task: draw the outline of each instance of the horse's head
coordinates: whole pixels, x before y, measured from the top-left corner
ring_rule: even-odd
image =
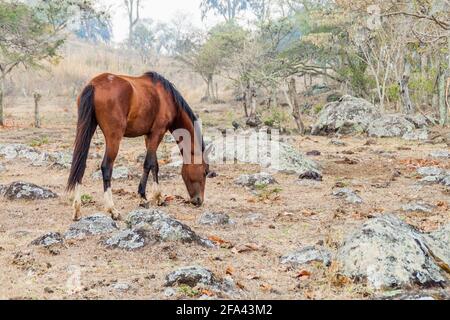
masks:
[[[208,155],[213,147],[211,145],[208,149],[202,152],[201,160],[202,160],[200,164],[195,163],[184,163],[182,167],[182,177],[184,181],[188,191],[190,198],[191,203],[197,206],[201,206],[204,201],[204,195],[205,191],[206,179],[209,173]]]
[[[188,191],[190,198],[191,203],[197,206],[201,206],[204,200],[204,194],[206,182],[206,178],[209,172],[209,165],[205,162],[201,164],[183,164],[182,169],[182,177],[184,181]]]

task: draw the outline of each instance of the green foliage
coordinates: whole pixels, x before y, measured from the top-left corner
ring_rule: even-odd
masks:
[[[393,83],[387,87],[386,94],[388,99],[392,102],[396,102],[400,101],[400,87],[397,83]]]
[[[93,196],[88,194],[82,194],[81,197],[81,201],[83,205],[88,204],[93,202]]]
[[[188,285],[183,284],[178,287],[178,290],[180,293],[189,297],[195,297],[199,295],[200,295],[200,291],[191,287]]]
[[[49,139],[48,136],[44,136],[37,138],[30,141],[29,145],[32,147],[39,147],[45,145],[49,143]]]
[[[268,126],[270,127],[277,128],[284,128],[289,121],[290,121],[290,117],[288,113],[284,110],[278,107],[272,107],[274,108],[270,108],[270,113],[266,116],[263,119],[263,123]]]

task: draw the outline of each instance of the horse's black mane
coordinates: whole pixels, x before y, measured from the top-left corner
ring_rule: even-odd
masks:
[[[159,82],[164,86],[165,90],[171,94],[176,105],[181,108],[186,112],[193,123],[198,120],[196,116],[191,108],[183,97],[173,84],[163,76],[156,72],[150,71],[152,72],[146,72],[145,75],[152,79],[155,84]]]
[[[198,130],[198,122],[196,123],[198,119],[189,105],[176,88],[174,84],[158,73],[153,71],[144,73],[152,80],[154,84],[160,83],[164,86],[165,90],[171,94],[175,104],[180,108],[185,111],[191,120],[194,125],[195,130]],[[205,148],[205,146],[202,135],[201,137],[202,152]]]

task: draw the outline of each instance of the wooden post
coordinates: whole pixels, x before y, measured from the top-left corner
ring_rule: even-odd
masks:
[[[36,128],[40,128],[41,126],[41,122],[39,108],[39,101],[41,100],[42,96],[39,92],[35,91],[33,94],[34,101],[35,107],[35,126]]]

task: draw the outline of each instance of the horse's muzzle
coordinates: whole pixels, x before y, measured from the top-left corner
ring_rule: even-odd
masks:
[[[196,196],[192,198],[191,199],[191,203],[196,206],[198,206],[198,207],[202,205],[203,201],[203,200],[200,196]]]

